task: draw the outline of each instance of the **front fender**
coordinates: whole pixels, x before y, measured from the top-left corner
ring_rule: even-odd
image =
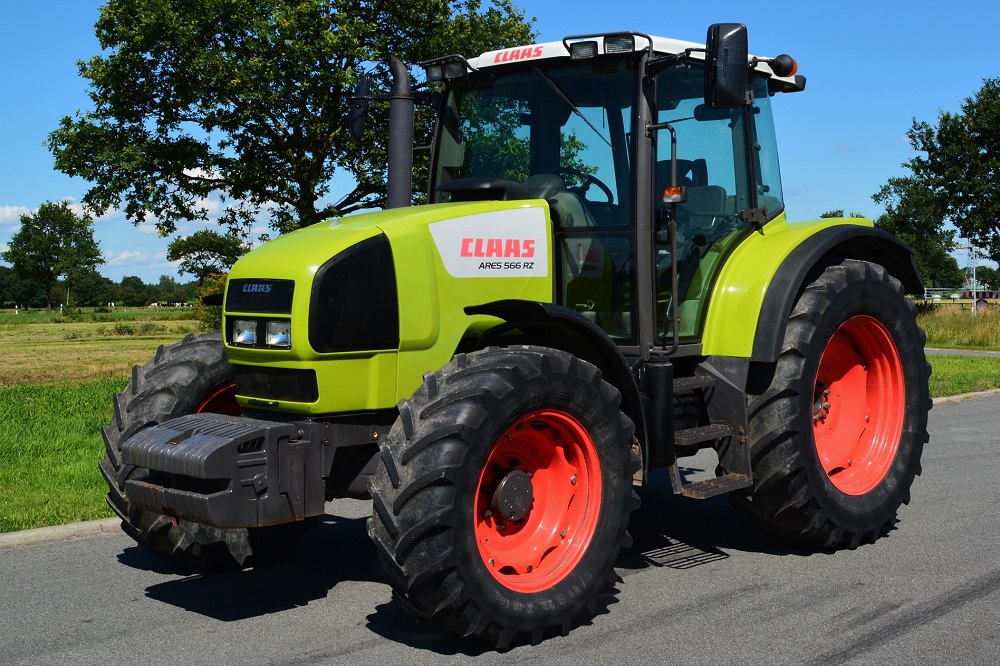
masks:
[[[574,310],[556,304],[519,300],[503,300],[464,308],[467,315],[489,315],[503,320],[511,328],[515,327],[521,331],[530,343],[566,351],[596,366],[600,369],[605,380],[616,387],[622,395],[621,409],[634,423],[638,439],[645,442],[645,426],[639,388],[630,365],[617,346],[600,327]]]

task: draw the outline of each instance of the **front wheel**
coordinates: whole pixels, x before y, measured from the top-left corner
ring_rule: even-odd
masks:
[[[381,463],[371,482],[374,510],[368,528],[390,583],[407,604],[451,631],[481,637],[502,647],[525,637],[537,642],[550,630],[568,631],[573,620],[585,612],[594,613],[597,596],[614,580],[614,563],[620,548],[629,543],[626,527],[629,514],[639,503],[630,483],[637,460],[631,452],[633,424],[618,408],[620,393],[602,380],[598,369],[564,352],[539,347],[511,347],[460,355],[437,373],[430,373],[411,399],[400,404],[400,415],[382,448]]]
[[[791,313],[779,359],[768,377],[760,367],[750,383],[761,385],[749,401],[749,433],[755,485],[749,491],[732,495],[731,502],[755,525],[790,540],[823,547],[852,547],[875,540],[892,526],[899,506],[910,501],[910,486],[920,470],[920,459],[927,432],[929,366],[923,353],[925,336],[916,323],[916,308],[904,295],[901,284],[881,266],[863,261],[849,260],[828,268],[806,287]]]

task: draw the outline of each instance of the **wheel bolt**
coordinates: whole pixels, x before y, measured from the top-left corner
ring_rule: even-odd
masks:
[[[824,389],[826,390],[823,390],[822,395],[825,397],[830,395],[830,391],[828,389]]]
[[[561,538],[565,538],[567,534],[567,531],[565,530],[561,530],[560,535]]]
[[[533,565],[528,564],[530,565],[527,566],[527,571],[528,573],[532,573],[533,569]]]
[[[490,558],[489,561],[489,566],[494,567],[495,565],[495,560],[492,558]]]
[[[824,402],[822,406],[824,410],[829,410],[831,406],[831,404],[827,402]]]
[[[502,532],[506,530],[507,528],[506,524],[498,521],[497,525],[496,526],[498,530]]]
[[[576,485],[578,481],[577,476],[573,475],[570,479],[571,484]]]
[[[492,510],[488,509],[484,512],[483,517],[486,518],[490,518],[494,515],[493,514]]]

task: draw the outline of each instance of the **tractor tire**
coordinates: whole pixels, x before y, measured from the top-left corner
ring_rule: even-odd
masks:
[[[114,396],[114,420],[102,428],[107,455],[100,463],[100,469],[109,487],[106,500],[121,520],[123,531],[153,552],[183,566],[203,568],[242,568],[269,561],[289,547],[309,526],[304,522],[250,529],[226,529],[184,521],[174,521],[168,516],[138,509],[130,504],[124,490],[125,481],[145,473],[144,469],[122,464],[121,459],[121,444],[141,429],[187,414],[206,412],[239,415],[240,408],[235,399],[236,386],[232,368],[227,361],[219,331],[199,336],[189,335],[179,342],[167,347],[160,346],[153,358],[142,366],[134,366],[130,383],[123,391]]]
[[[916,324],[916,308],[904,295],[901,284],[880,265],[858,260],[845,260],[824,270],[801,294],[789,317],[781,354],[770,375],[761,367],[751,374],[748,400],[750,448],[755,483],[749,490],[731,494],[730,501],[753,525],[793,542],[826,548],[853,547],[876,540],[893,527],[898,507],[910,501],[910,487],[921,470],[920,459],[924,443],[928,441],[927,418],[931,403],[928,391],[929,366],[924,353],[925,334]]]
[[[399,417],[381,447],[381,461],[370,483],[374,513],[367,526],[386,576],[404,604],[450,631],[481,638],[503,648],[527,638],[537,644],[550,630],[568,632],[575,618],[596,612],[597,598],[617,581],[613,566],[620,549],[632,543],[626,530],[629,514],[640,502],[630,483],[639,460],[632,451],[634,424],[619,410],[620,392],[602,380],[599,369],[565,352],[539,347],[520,346],[458,355],[440,371],[425,374],[423,386],[399,406]]]

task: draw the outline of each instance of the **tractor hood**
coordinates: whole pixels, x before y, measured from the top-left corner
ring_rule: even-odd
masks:
[[[553,291],[549,209],[543,200],[516,201],[450,203],[372,211],[320,223],[280,237],[252,251],[237,262],[229,276],[224,304],[223,331],[228,357],[235,365],[304,369],[323,374],[323,359],[339,359],[338,368],[347,368],[346,358],[363,361],[367,372],[378,373],[379,397],[355,406],[390,405],[416,387],[389,387],[388,377],[398,360],[401,376],[418,378],[423,371],[413,373],[409,363],[437,368],[446,363],[465,336],[498,323],[490,317],[466,314],[465,308],[504,299],[552,302]],[[282,395],[266,373],[257,375],[262,386],[251,390],[240,384],[240,394]],[[317,390],[284,396],[295,403],[317,402]],[[294,379],[295,386],[317,384]],[[371,359],[382,358],[375,370]]]

